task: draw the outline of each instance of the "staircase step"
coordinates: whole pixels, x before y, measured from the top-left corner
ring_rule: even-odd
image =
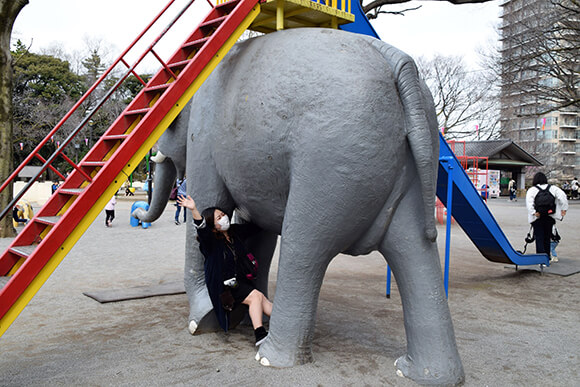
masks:
[[[138,115],[142,114],[144,115],[152,109],[150,108],[146,107],[148,108],[135,109],[135,110],[128,111],[124,113],[126,116],[133,115]]]
[[[173,84],[169,83],[161,83],[163,84],[153,86],[149,86],[144,89],[146,91],[144,92],[149,92],[165,90],[166,89]]]
[[[36,216],[35,221],[45,224],[50,225],[54,225],[60,220],[61,216],[48,216],[46,217],[37,217]]]
[[[176,62],[168,64],[168,66],[170,69],[181,68],[185,67],[186,65],[190,63],[191,60],[187,59],[185,60]]]
[[[9,249],[16,254],[21,256],[26,257],[30,256],[38,245],[30,245],[26,246],[14,246]]]
[[[227,20],[228,15],[224,16],[209,20],[199,25],[200,29],[210,27],[216,27],[220,25],[226,18]]]
[[[106,161],[84,161],[79,165],[83,166],[92,167],[101,167],[105,165],[106,163]]]
[[[107,141],[112,141],[123,140],[127,138],[129,136],[126,134],[121,134],[117,135],[107,135],[102,137],[103,140]]]
[[[181,47],[183,48],[199,48],[203,46],[209,39],[211,37],[203,37],[205,38],[198,39],[194,41],[186,43]]]
[[[84,190],[83,188],[60,188],[58,192],[61,194],[76,195],[80,195]]]

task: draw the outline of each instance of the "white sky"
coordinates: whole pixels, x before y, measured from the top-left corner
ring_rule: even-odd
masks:
[[[166,4],[167,0],[31,0],[16,19],[11,40],[21,39],[27,47],[32,42],[31,51],[37,52],[59,44],[65,52],[77,51],[84,56],[87,45],[86,40],[102,41],[102,47],[110,47],[112,51],[107,59],[110,61],[116,58],[122,51]],[[497,40],[495,29],[499,21],[500,9],[498,0],[481,4],[453,5],[443,1],[413,1],[396,6],[396,10],[422,5],[420,10],[407,12],[406,16],[382,15],[372,23],[382,39],[415,57],[423,56],[430,57],[436,54],[463,56],[469,66],[476,67],[478,61],[477,48],[488,46]],[[180,42],[185,38],[192,26],[197,25],[199,18],[208,12],[209,6],[205,0],[199,0],[194,3],[195,9],[186,13],[173,36]],[[188,0],[176,0],[169,12],[172,16]],[[173,49],[161,44],[160,50],[163,58],[167,58]]]

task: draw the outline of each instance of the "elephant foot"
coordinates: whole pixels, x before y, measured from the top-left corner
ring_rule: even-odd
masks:
[[[283,346],[276,346],[271,338],[271,331],[269,335],[261,345],[259,350],[256,355],[255,359],[260,362],[261,365],[266,366],[270,366],[282,368],[286,368],[294,366],[313,362],[312,352],[309,346],[306,348],[302,348],[296,347],[291,350],[291,345]]]
[[[191,335],[194,335],[198,327],[198,324],[193,320],[191,320],[188,325],[188,329]]]
[[[396,368],[397,375],[403,377],[408,378],[419,384],[426,385],[433,385],[454,386],[462,384],[464,380],[464,375],[463,368],[459,360],[455,361],[450,360],[448,364],[441,364],[441,359],[438,360],[436,368],[426,365],[416,364],[408,355],[404,355],[396,360],[394,364]]]
[[[210,311],[210,313],[208,313],[202,318],[198,321],[194,319],[189,320],[188,326],[188,330],[191,335],[213,332],[217,332],[222,331],[221,327],[220,327],[216,317],[214,313]]]
[[[255,360],[258,361],[261,365],[265,366],[269,366],[271,365],[269,361],[266,357],[261,357],[259,351],[256,353]]]

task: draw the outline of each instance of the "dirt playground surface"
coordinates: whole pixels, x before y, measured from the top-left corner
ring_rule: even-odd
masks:
[[[188,306],[185,294],[102,304],[82,294],[94,290],[119,289],[178,281],[182,278],[185,226],[173,224],[173,206],[168,206],[163,216],[148,229],[131,228],[129,224],[130,201],[121,200],[117,206],[117,217],[112,228],[105,228],[102,213],[0,340],[0,386],[77,385],[89,386],[118,385],[299,386],[414,386],[413,382],[396,376],[393,362],[405,352],[406,342],[400,298],[395,284],[391,300],[385,297],[386,264],[378,253],[360,257],[339,256],[331,264],[322,287],[317,316],[313,363],[288,369],[263,368],[253,359],[256,353],[251,326],[240,326],[226,334],[222,332],[191,336],[186,329]],[[458,345],[466,375],[465,386],[580,386],[580,274],[565,277],[528,270],[516,270],[485,260],[457,225],[452,230],[449,300]],[[491,200],[490,208],[513,245],[520,250],[528,228],[523,200],[511,204],[504,198]],[[559,228],[562,240],[558,250],[559,256],[578,261],[580,242],[580,203],[572,203],[568,216]],[[442,263],[444,258],[445,227],[440,225],[438,240]],[[270,295],[274,297],[277,263],[276,257],[270,279]],[[5,248],[11,241],[3,238],[0,247]]]

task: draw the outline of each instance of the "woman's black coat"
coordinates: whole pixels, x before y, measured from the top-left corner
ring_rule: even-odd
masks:
[[[224,290],[223,282],[235,276],[237,266],[234,262],[233,254],[227,246],[225,237],[219,237],[208,227],[197,228],[200,245],[200,249],[205,258],[204,265],[206,286],[217,318],[220,325],[227,333],[229,327],[228,314],[222,306],[220,300],[220,296]],[[237,257],[245,257],[248,253],[245,243],[248,238],[257,233],[260,229],[256,226],[249,223],[243,224],[232,224],[227,232],[233,240],[233,244]]]

